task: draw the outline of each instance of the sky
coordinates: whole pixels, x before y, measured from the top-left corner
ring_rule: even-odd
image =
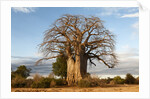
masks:
[[[93,16],[97,16],[98,17],[102,20],[104,21],[104,26],[109,30],[116,35],[116,46],[115,51],[118,57],[119,61],[118,65],[114,68],[110,69],[105,66],[97,61],[95,61],[97,65],[96,67],[94,66],[89,66],[88,71],[89,72],[94,74],[109,75],[125,75],[126,73],[130,73],[136,75],[140,74],[139,73],[139,30],[138,32],[139,26],[139,14],[138,16],[139,11],[138,7],[29,7],[15,7],[11,8],[11,63],[12,69],[14,69],[19,66],[21,65],[25,65],[31,68],[33,74],[35,73],[39,73],[43,75],[46,75],[52,71],[51,65],[54,61],[55,63],[55,59],[50,60],[44,63],[39,66],[34,66],[34,65],[36,61],[37,60],[42,57],[42,54],[38,51],[39,46],[38,45],[43,42],[44,33],[55,21],[56,20],[65,14],[79,15],[83,15],[87,17]]]

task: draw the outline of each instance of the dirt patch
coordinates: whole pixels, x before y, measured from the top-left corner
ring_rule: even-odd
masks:
[[[11,91],[14,92],[139,92],[139,85],[116,85],[118,86],[104,87],[93,87],[87,88],[71,87],[55,88],[12,88]]]

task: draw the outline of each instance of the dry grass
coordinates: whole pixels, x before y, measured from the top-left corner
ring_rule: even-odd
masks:
[[[85,88],[73,87],[69,87],[53,88],[12,88],[11,91],[14,92],[139,92],[139,85],[116,85],[118,86],[103,87],[95,87]]]

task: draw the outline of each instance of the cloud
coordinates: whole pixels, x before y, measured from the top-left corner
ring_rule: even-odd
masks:
[[[36,61],[40,59],[39,58],[27,57],[13,56],[11,58],[11,62],[12,66],[18,66],[22,65],[29,66],[35,66]],[[38,65],[42,66],[45,66],[50,65],[56,60],[54,59],[52,59],[50,60],[41,62],[43,63]]]
[[[17,12],[28,13],[35,12],[35,8],[29,7],[13,7],[12,10],[17,13]]]
[[[120,14],[121,13],[117,13],[123,8],[111,7],[105,7],[107,8],[102,8],[102,12],[95,14],[98,16],[106,16],[115,15],[119,16]]]
[[[139,53],[138,49],[134,48],[132,48],[128,45],[124,45],[123,47],[122,45],[122,49],[124,49],[124,50],[117,52],[116,53],[118,57],[119,62],[117,66],[115,68],[111,69],[106,66],[103,64],[99,63],[95,61],[97,65],[96,67],[90,67],[88,68],[88,72],[93,73],[91,74],[106,75],[126,75],[124,74],[130,73],[135,75],[139,75],[139,56],[138,52]]]
[[[131,25],[131,28],[133,28],[132,36],[131,34],[132,39],[136,39],[134,38],[139,37],[139,21],[136,22]]]
[[[135,29],[139,29],[139,21],[136,22],[131,26]]]
[[[137,12],[138,13],[126,14],[120,17],[123,18],[128,18],[139,17],[139,13]]]
[[[133,8],[129,7],[125,8],[127,7],[103,7],[102,9],[101,7],[101,12],[100,12],[95,15],[100,16],[112,16],[110,15],[120,16],[118,17],[122,16],[122,12],[123,13],[126,13],[124,12],[129,13],[136,13],[138,10],[138,8],[134,7]],[[124,16],[123,14],[123,17],[127,17],[128,16]],[[92,8],[91,10],[93,10]],[[127,15],[128,15],[128,14],[127,13]],[[132,16],[131,15],[131,17],[132,17]]]
[[[17,69],[17,67],[21,66],[19,65],[24,65],[28,68],[31,68],[31,75],[36,74],[34,73],[39,73],[41,75],[48,75],[51,71],[52,73],[52,63],[55,62],[55,59],[50,60],[46,61],[41,64],[40,64],[37,66],[35,66],[35,62],[40,58],[27,57],[13,56],[11,58],[11,68],[13,71]]]
[[[89,66],[88,64],[88,69],[87,71],[92,74],[105,75],[124,75],[128,73],[135,74],[133,75],[138,75],[139,73],[139,50],[135,48],[133,48],[128,45],[124,45],[123,47],[122,45],[122,50],[117,52],[116,53],[118,57],[119,62],[117,66],[115,68],[111,69],[96,60],[93,61],[95,62],[97,66],[96,67],[94,66]],[[12,69],[15,70],[18,66],[22,65],[26,65],[28,67],[32,69],[32,74],[37,73],[41,74],[42,75],[48,75],[52,70],[52,63],[56,61],[55,59],[49,60],[38,66],[34,66],[35,62],[39,59],[38,58],[26,57],[18,57],[18,56],[16,57],[12,56],[11,65],[12,65]]]
[[[43,53],[38,52],[34,54],[36,57],[44,57]]]

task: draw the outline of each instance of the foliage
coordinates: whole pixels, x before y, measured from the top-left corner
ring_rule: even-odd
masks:
[[[123,79],[119,76],[117,76],[113,78],[114,83],[117,84],[124,84],[124,79]]]
[[[32,85],[34,81],[32,80],[34,79],[26,79],[25,82],[26,85],[24,86],[27,88],[31,88]]]
[[[53,72],[49,74],[48,77],[49,78],[54,78],[54,76]]]
[[[37,73],[33,76],[34,83],[35,82],[39,82],[42,78],[42,76]]]
[[[51,78],[46,78],[42,77],[42,78],[39,82],[35,82],[32,84],[32,88],[49,88],[50,86],[50,84],[52,80]]]
[[[18,75],[16,75],[15,78],[14,77],[11,81],[11,87],[14,88],[19,88],[27,86],[26,85],[25,77],[24,79],[22,76]]]
[[[56,85],[56,84],[55,80],[52,80],[50,84],[50,87],[55,87]]]
[[[125,82],[127,84],[134,84],[136,79],[129,73],[127,75],[126,73]]]
[[[31,85],[33,82],[33,80],[30,80],[26,79],[30,74],[31,69],[30,68],[28,69],[27,70],[26,66],[22,65],[18,67],[16,71],[11,71],[11,87],[16,88],[27,87],[31,87]]]
[[[16,68],[18,69],[16,71],[12,71],[11,74],[12,79],[15,78],[16,75],[20,75],[21,77],[26,78],[31,75],[30,74],[31,69],[30,68],[26,68],[26,66],[22,65]]]
[[[79,87],[94,87],[101,86],[102,87],[106,85],[107,84],[107,80],[105,79],[100,79],[99,77],[95,76],[92,77],[90,76],[87,77],[79,81],[78,84]]]
[[[51,74],[47,77],[43,77],[37,73],[33,76],[33,83],[31,87],[34,88],[47,88],[59,86],[66,84],[64,82],[66,81],[62,79],[55,79],[53,74]]]
[[[135,84],[139,84],[139,77],[137,77],[135,81]]]
[[[61,86],[66,84],[66,80],[60,79],[55,79],[55,80],[57,86]]]
[[[11,80],[15,78],[15,72],[13,70],[11,73]]]
[[[110,84],[110,82],[114,79],[109,77],[106,79],[106,83],[109,84]]]
[[[86,79],[82,79],[78,82],[78,86],[81,87],[91,87],[91,82]]]
[[[62,79],[64,76],[65,80],[67,76],[67,57],[63,56],[61,56],[57,58],[55,63],[51,64],[54,66],[52,66],[53,70],[52,70],[55,75],[60,76],[61,76]]]

